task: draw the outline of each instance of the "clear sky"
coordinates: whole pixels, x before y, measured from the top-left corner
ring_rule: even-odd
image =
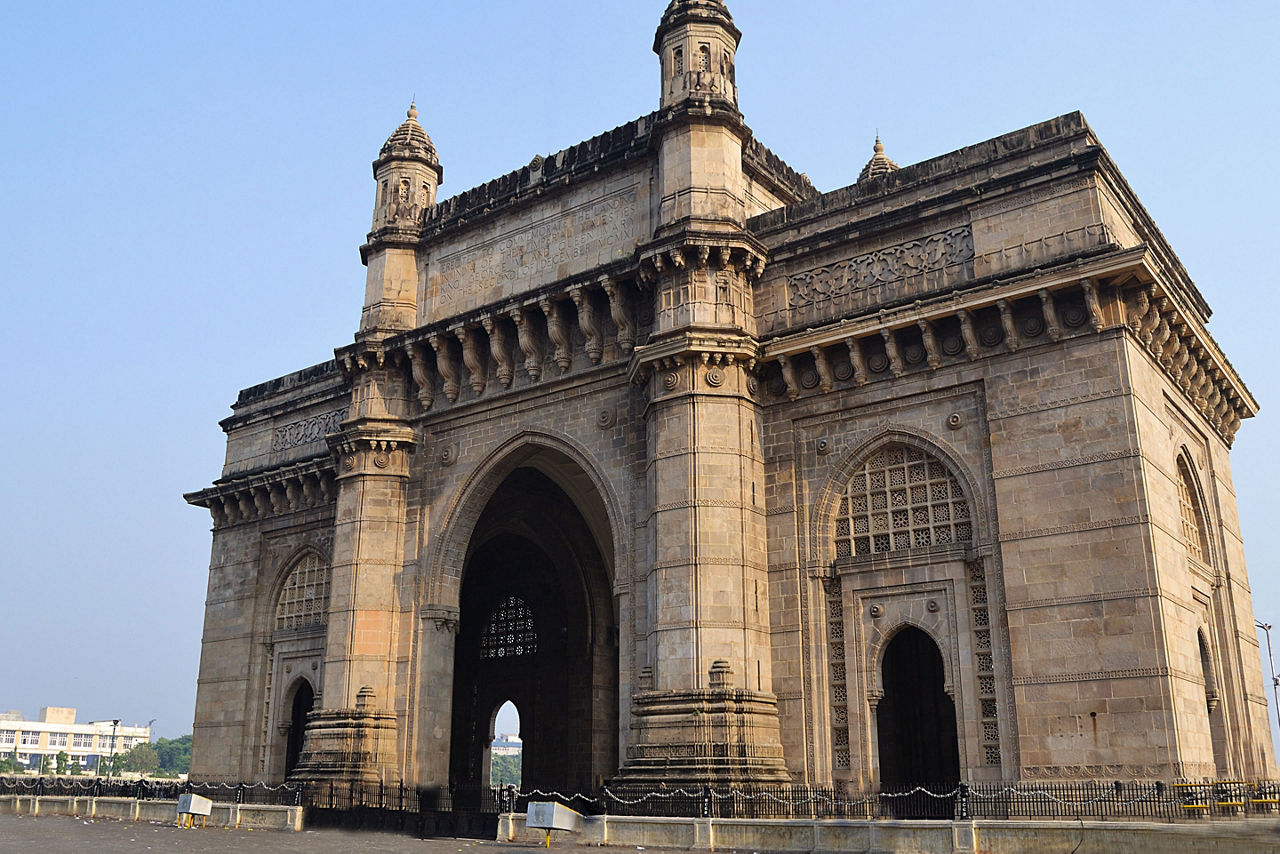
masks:
[[[442,195],[451,195],[649,112],[658,100],[658,68],[651,37],[667,0],[488,0],[387,3],[47,3],[7,3],[0,12],[0,326],[7,349],[0,370],[6,463],[0,476],[0,707],[34,715],[42,705],[76,706],[86,718],[156,719],[155,732],[170,738],[191,730],[210,541],[210,515],[180,499],[219,476],[225,439],[217,426],[239,389],[331,357],[357,328],[365,278],[357,250],[369,228],[374,192],[370,163],[414,96],[446,171]],[[1276,353],[1276,235],[1280,3],[856,2],[852,0],[728,0],[744,38],[738,58],[740,106],[758,138],[826,191],[853,183],[879,130],[889,156],[904,166],[1079,108],[1085,115],[1216,311],[1210,329],[1261,403],[1262,415],[1241,427],[1232,461],[1258,617],[1280,627],[1279,524],[1280,373]]]

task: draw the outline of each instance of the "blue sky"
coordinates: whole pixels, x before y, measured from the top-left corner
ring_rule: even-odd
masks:
[[[8,462],[0,479],[2,710],[76,705],[82,718],[156,719],[156,733],[171,737],[190,732],[210,541],[208,515],[180,498],[217,477],[225,450],[218,424],[240,388],[327,359],[357,328],[364,278],[357,251],[369,226],[374,190],[369,164],[413,97],[445,167],[445,197],[653,110],[659,90],[651,37],[666,0],[474,0],[468,3],[10,3],[0,13],[0,323],[8,350],[0,371]],[[1242,427],[1232,456],[1257,614],[1280,627],[1277,504],[1280,380],[1275,370],[1276,240],[1280,3],[968,3],[729,0],[744,37],[738,59],[741,108],[758,138],[826,191],[853,183],[879,130],[890,157],[905,166],[1078,108],[1083,112],[1216,311],[1210,328],[1264,408]]]

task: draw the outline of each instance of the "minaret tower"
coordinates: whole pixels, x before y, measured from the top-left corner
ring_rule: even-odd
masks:
[[[661,108],[653,131],[659,153],[660,215],[654,241],[641,247],[641,278],[653,288],[655,327],[648,344],[636,348],[630,368],[633,380],[645,388],[648,399],[651,565],[646,581],[650,604],[646,646],[648,673],[632,700],[632,738],[620,775],[621,782],[770,783],[789,780],[781,748],[776,697],[772,694],[768,579],[764,524],[764,481],[753,370],[758,347],[752,288],[765,263],[765,248],[743,229],[746,209],[741,151],[750,134],[738,111],[734,65],[740,34],[722,0],[672,0],[662,18],[653,44],[661,65]]]
[[[382,347],[387,338],[416,326],[420,271],[419,244],[425,211],[434,204],[443,173],[433,144],[417,120],[417,107],[411,104],[405,121],[390,135],[372,166],[377,187],[372,229],[360,253],[367,268],[365,301],[354,343],[334,352],[339,364],[352,383],[352,396],[347,418],[327,440],[337,460],[337,491],[330,604],[322,685],[315,711],[309,716],[303,753],[291,779],[390,783],[399,779],[398,746],[404,737],[405,723],[397,717],[394,674],[406,620],[399,607],[398,582],[403,572],[407,480],[416,436],[408,421],[412,405],[404,374]]]

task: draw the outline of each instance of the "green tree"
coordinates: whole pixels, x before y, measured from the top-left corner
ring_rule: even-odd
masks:
[[[49,770],[50,758],[47,754],[41,754],[39,762],[39,774],[43,776],[47,774]]]
[[[153,745],[159,757],[159,767],[162,771],[172,774],[184,774],[189,772],[192,736],[189,734],[173,740],[160,738]]]
[[[55,770],[56,774],[61,775],[66,774],[69,760],[69,756],[66,751],[60,751],[56,754],[55,761]]]
[[[498,786],[511,784],[519,787],[521,783],[522,771],[522,757],[518,755],[491,755],[491,785]]]
[[[160,767],[160,757],[158,751],[149,743],[144,742],[137,745],[128,752],[124,758],[125,769],[143,773],[152,773]]]
[[[73,776],[79,776],[82,772],[81,761],[80,757],[71,757],[69,773]]]

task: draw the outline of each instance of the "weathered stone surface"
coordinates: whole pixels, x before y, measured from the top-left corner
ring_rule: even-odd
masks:
[[[191,773],[210,779],[377,779],[427,785],[480,784],[497,705],[514,698],[521,710],[527,775],[545,789],[628,782],[835,782],[858,788],[924,772],[982,780],[1275,775],[1228,456],[1237,429],[1258,407],[1205,328],[1209,309],[1079,113],[1070,114],[925,162],[894,169],[887,157],[853,186],[822,194],[754,139],[738,111],[733,61],[739,36],[721,3],[675,4],[658,31],[662,102],[657,112],[439,203],[440,157],[412,114],[378,157],[374,226],[361,250],[369,271],[357,338],[327,363],[245,390],[233,408],[223,477],[187,499],[211,510],[214,528]],[[928,646],[912,672],[937,673],[930,730],[954,731],[954,763],[908,769],[886,709],[910,708],[893,651],[922,632]]]

